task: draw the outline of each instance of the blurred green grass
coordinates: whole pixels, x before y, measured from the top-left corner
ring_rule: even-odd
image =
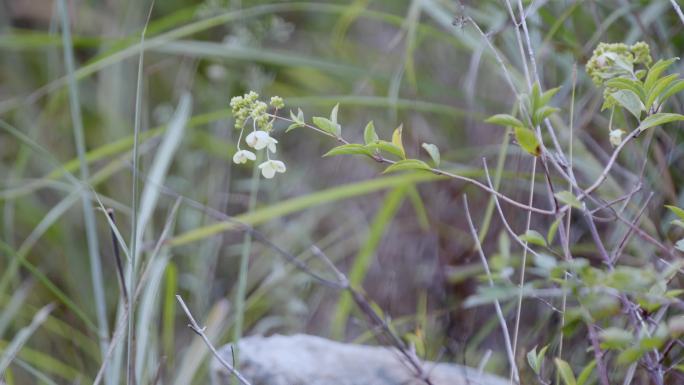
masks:
[[[134,180],[157,196],[145,209],[151,214],[139,244],[139,272],[149,272],[144,280],[138,275],[141,300],[132,320],[134,334],[141,337],[135,375],[138,383],[150,383],[160,367],[165,383],[208,383],[207,351],[188,329],[172,298],[179,291],[219,345],[232,340],[236,316],[244,317],[244,333],[308,332],[345,339],[369,339],[362,317],[334,292],[320,287],[257,241],[249,251],[244,314],[233,313],[244,237],[235,223],[212,216],[212,209],[260,229],[276,244],[316,265],[308,250],[315,243],[370,294],[401,335],[422,330],[426,357],[476,365],[489,348],[495,351],[486,369],[504,374],[506,365],[491,308],[463,309],[461,304],[475,289],[479,273],[456,198],[464,191],[471,193],[478,220],[492,218],[492,202],[474,189],[424,173],[385,177],[373,163],[351,158],[320,159],[334,144],[300,129],[278,137],[289,170],[282,178],[260,182],[255,209],[248,211],[251,169],[231,164],[237,134],[231,131],[229,98],[249,90],[284,97],[288,108],[302,107],[308,116],[325,114],[339,101],[340,119],[349,138],[360,139],[366,122],[372,118],[382,137],[403,121],[407,151],[419,155],[421,142],[440,143],[446,167],[467,176],[482,177],[480,158],[498,159],[502,190],[523,201],[528,194],[530,162],[508,143],[507,133],[482,123],[482,118],[511,106],[513,96],[504,88],[499,68],[477,32],[457,22],[464,12],[487,30],[519,83],[523,83],[513,27],[500,1],[330,1],[314,2],[218,1],[157,1],[143,42],[141,38],[150,2],[68,2],[72,36],[61,33],[59,12],[52,2],[40,2],[43,11],[25,11],[20,0],[7,0],[0,15],[0,116],[3,175],[0,272],[12,272],[1,280],[0,350],[4,352],[41,306],[54,302],[57,306],[18,353],[5,378],[7,384],[92,382],[106,360],[105,384],[119,384],[126,378],[125,340],[107,357],[107,342],[126,313],[119,290],[108,222],[99,209],[97,198],[115,210],[116,228],[127,243],[142,207],[135,208]],[[666,1],[638,1],[626,6],[620,0],[590,1],[532,2],[529,23],[545,85],[562,85],[558,106],[569,100],[572,66],[582,65],[598,41],[648,41],[657,53],[673,56],[682,53],[682,26]],[[598,109],[599,97],[580,68],[579,72],[574,161],[588,177],[593,177],[605,151],[594,142],[604,120],[586,120]],[[157,159],[172,114],[184,92],[192,95],[192,109],[177,147],[165,161]],[[529,303],[529,325],[523,325],[519,353],[537,344],[552,313],[544,305]],[[667,169],[673,197],[681,200],[681,145],[646,173],[652,183]],[[416,197],[397,201],[396,192],[416,187],[430,225],[427,231],[416,218]],[[498,250],[501,225],[494,220],[480,235],[488,249]],[[133,168],[135,115],[140,117],[139,162]],[[74,79],[70,82],[64,49],[73,43]],[[153,252],[163,227],[174,224],[165,246]],[[83,152],[72,138],[80,115],[83,128]],[[102,264],[102,278],[91,276],[92,257]],[[168,165],[161,178],[149,175],[162,162]],[[99,240],[96,250],[88,250],[86,233]],[[611,181],[607,190],[620,197],[623,187]],[[646,229],[660,230],[660,224],[644,217]],[[84,209],[94,211],[94,223],[84,222]],[[138,91],[138,58],[143,51],[144,58]],[[183,198],[177,213],[170,217],[176,198]],[[75,204],[78,194],[88,201],[83,209]],[[26,305],[10,307],[13,300]]]

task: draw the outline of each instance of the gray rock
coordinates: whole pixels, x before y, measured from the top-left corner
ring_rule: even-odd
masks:
[[[415,379],[407,367],[402,364],[399,353],[391,348],[340,343],[315,336],[305,335],[283,336],[278,335],[270,337],[253,336],[244,338],[239,342],[240,372],[255,385],[418,385],[424,383]],[[508,381],[496,376],[478,373],[475,369],[452,364],[424,362],[424,367],[434,385],[509,385]],[[227,371],[215,359],[212,363],[212,374],[216,384],[231,384]],[[231,346],[226,346],[219,350],[228,362],[232,362]]]

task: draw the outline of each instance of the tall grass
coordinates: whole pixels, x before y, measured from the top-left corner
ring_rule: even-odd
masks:
[[[468,185],[426,172],[383,176],[376,164],[357,158],[320,158],[334,143],[298,129],[280,137],[278,156],[287,161],[289,172],[272,180],[259,179],[259,169],[231,164],[237,136],[225,132],[232,126],[228,98],[256,88],[263,95],[283,95],[288,109],[300,107],[309,115],[323,115],[338,102],[346,136],[361,140],[365,123],[372,118],[380,135],[386,137],[403,121],[406,151],[418,155],[421,142],[442,143],[443,169],[487,183],[482,158],[490,160],[493,187],[520,202],[541,204],[546,182],[519,146],[510,144],[511,131],[482,124],[483,117],[509,109],[516,99],[505,85],[504,67],[516,89],[528,90],[536,74],[543,84],[563,86],[554,101],[573,109],[552,122],[559,130],[558,144],[583,178],[596,179],[610,152],[601,140],[610,117],[599,113],[601,99],[581,67],[598,41],[649,41],[659,57],[681,56],[683,23],[677,1],[625,2],[620,0],[547,2],[511,1],[446,2],[437,0],[288,2],[242,1],[239,9],[221,5],[228,2],[74,2],[59,0],[53,10],[22,11],[21,2],[11,1],[0,12],[0,120],[2,155],[0,276],[0,376],[8,385],[30,383],[159,383],[208,384],[210,354],[200,337],[184,326],[187,322],[174,297],[180,293],[200,325],[207,325],[207,339],[219,346],[254,333],[312,333],[349,341],[372,342],[372,333],[351,297],[316,284],[316,280],[282,259],[275,246],[327,278],[329,271],[312,250],[316,246],[349,276],[352,286],[367,293],[373,307],[399,336],[419,347],[421,358],[464,363],[506,376],[517,366],[522,383],[534,380],[524,355],[542,341],[554,340],[550,350],[572,363],[586,352],[585,342],[561,333],[567,297],[539,299],[527,279],[536,275],[537,261],[511,239],[499,217],[494,199]],[[651,135],[643,188],[657,191],[651,202],[683,205],[681,129]],[[516,293],[476,292],[484,273],[477,250],[483,250],[494,280],[511,268],[526,275],[515,275]],[[642,230],[665,241],[675,233],[655,208],[639,218]],[[540,215],[516,216],[504,205],[502,210],[518,234],[545,225]],[[566,222],[564,235],[576,239],[571,252],[591,254],[593,245]],[[122,295],[112,241],[121,248],[130,303]],[[481,248],[472,239],[459,198],[466,191]],[[609,178],[602,191],[616,199],[631,192],[619,178]],[[629,241],[625,252],[634,260],[655,252],[647,243]],[[641,165],[642,158],[619,158],[618,176]],[[479,32],[461,21],[467,16],[476,21],[495,51],[491,50]],[[637,217],[640,207],[626,203],[620,210],[627,217]],[[149,20],[122,17],[150,12]],[[501,324],[511,333],[510,341],[502,340]],[[498,311],[490,306],[492,297],[501,301]],[[605,237],[620,240],[622,231]],[[681,112],[682,98],[673,107]]]

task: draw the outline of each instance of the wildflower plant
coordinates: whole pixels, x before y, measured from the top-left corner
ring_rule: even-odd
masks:
[[[412,158],[406,152],[402,137],[403,126],[399,125],[387,140],[379,136],[372,120],[363,129],[363,143],[353,143],[344,138],[338,118],[339,104],[333,107],[329,117],[314,117],[308,123],[301,109],[290,111],[289,118],[276,115],[283,104],[281,99],[270,100],[276,113],[268,115],[266,106],[254,92],[232,100],[237,128],[243,130],[246,123],[251,120],[252,130],[245,142],[254,149],[274,153],[277,141],[270,137],[274,120],[279,119],[290,123],[286,132],[303,126],[335,139],[338,144],[322,156],[354,155],[367,157],[385,166],[384,172],[423,171],[470,183],[491,194],[509,234],[534,258],[533,278],[525,282],[525,262],[523,258],[520,285],[511,282],[512,267],[495,265],[494,276],[480,247],[478,247],[489,279],[490,291],[499,288],[503,292],[519,290],[518,322],[522,298],[528,290],[557,290],[564,298],[561,313],[563,318],[560,339],[576,337],[584,326],[593,357],[575,371],[559,354],[552,359],[556,375],[565,385],[590,383],[595,377],[601,385],[609,385],[614,378],[630,379],[640,367],[658,384],[663,384],[669,370],[684,370],[683,366],[665,365],[672,359],[666,359],[684,333],[684,315],[680,289],[671,285],[684,262],[675,252],[684,252],[684,238],[670,247],[636,230],[627,232],[610,251],[596,228],[596,212],[611,209],[620,223],[629,223],[632,229],[639,226],[620,216],[597,192],[617,162],[620,151],[643,132],[671,122],[684,120],[684,115],[663,112],[670,97],[684,90],[684,81],[676,74],[664,74],[677,58],[653,62],[648,45],[641,42],[630,46],[623,44],[599,44],[585,68],[594,85],[603,88],[603,110],[610,109],[611,118],[605,139],[614,149],[599,176],[589,187],[581,187],[560,146],[555,153],[548,149],[541,128],[545,124],[554,133],[548,118],[565,112],[551,103],[559,88],[543,91],[539,82],[531,83],[527,92],[517,93],[516,114],[498,114],[486,119],[487,123],[504,126],[510,129],[520,148],[542,166],[553,207],[545,209],[508,197],[495,189],[484,162],[486,183],[442,169],[440,150],[435,144],[421,143],[425,155]],[[499,202],[505,202],[527,212],[553,219],[545,235],[531,229],[516,235],[506,221]],[[601,263],[596,263],[572,250],[569,237],[573,211],[581,213],[592,235]],[[656,263],[650,260],[628,263],[621,257],[627,242],[635,232],[653,244],[657,252],[670,262]],[[543,347],[531,349],[527,354],[527,363],[539,384],[553,383],[546,357],[553,340]],[[503,317],[499,316],[507,343],[513,382],[520,383],[514,345]],[[618,109],[623,109],[635,118],[634,129],[613,128],[613,114]],[[284,163],[270,159],[259,166],[266,179],[285,170]],[[667,208],[676,216],[672,226],[684,228],[684,209],[669,204]],[[493,301],[499,307],[499,300],[486,293],[473,296],[472,301]],[[559,189],[551,176],[555,169],[568,190]],[[464,198],[466,213],[475,242],[479,241]],[[244,152],[235,161],[251,160]],[[634,193],[614,202],[630,201]],[[518,338],[516,322],[514,341]]]
[[[274,177],[276,173],[282,173],[286,172],[286,166],[282,161],[271,159],[271,154],[277,153],[277,140],[271,136],[274,121],[277,115],[278,110],[284,107],[283,98],[273,95],[268,104],[259,100],[259,96],[256,92],[252,91],[244,95],[233,97],[230,102],[234,119],[235,128],[240,130],[237,145],[237,150],[233,157],[233,163],[242,164],[256,160],[256,154],[249,150],[241,149],[240,144],[246,128],[252,130],[246,135],[245,143],[256,151],[265,150],[266,160],[258,166],[264,178],[270,179]],[[269,106],[274,109],[273,115],[268,113]]]

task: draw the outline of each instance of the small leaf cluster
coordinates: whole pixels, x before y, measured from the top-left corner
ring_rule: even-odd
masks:
[[[640,121],[643,112],[650,116],[658,113],[668,98],[684,90],[684,80],[680,80],[678,74],[665,75],[665,71],[676,62],[678,58],[659,60],[651,66],[650,48],[646,43],[640,42],[630,47],[620,43],[611,44],[601,43],[595,50],[586,67],[588,73],[596,85],[604,87],[604,102],[601,110],[609,109],[615,106],[622,107]],[[644,68],[637,69],[637,64]],[[641,127],[642,130],[649,127]]]
[[[679,74],[664,75],[665,70],[671,66],[678,58],[674,58],[666,60],[660,60],[647,70],[645,77],[641,79],[633,75],[616,77],[605,82],[605,98],[603,109],[618,105],[632,114],[635,118],[640,120],[643,113],[647,113],[650,116],[657,115],[666,101],[672,96],[684,90],[684,80],[679,79]]]
[[[543,121],[554,113],[559,111],[559,109],[548,105],[551,100],[560,88],[555,88],[542,92],[538,83],[535,83],[532,88],[530,94],[521,94],[518,109],[522,111],[523,121],[510,114],[500,114],[494,115],[484,121],[485,122],[513,128],[516,140],[521,147],[527,152],[535,157],[541,154],[540,140],[537,136],[535,130]]]
[[[390,172],[408,170],[434,170],[431,166],[438,167],[441,161],[440,151],[436,145],[423,142],[422,147],[430,157],[432,166],[421,160],[408,158],[403,143],[403,125],[398,126],[393,132],[390,140],[382,140],[377,133],[373,121],[368,122],[364,130],[364,143],[350,143],[342,138],[341,125],[338,121],[339,105],[334,105],[329,117],[312,117],[313,128],[344,143],[332,149],[323,155],[325,157],[343,155],[364,155],[377,160],[385,161],[390,164],[383,172]],[[291,111],[290,116],[292,122],[287,131],[300,127],[307,127],[301,108],[296,114]],[[387,159],[388,156],[395,157],[396,161]]]

